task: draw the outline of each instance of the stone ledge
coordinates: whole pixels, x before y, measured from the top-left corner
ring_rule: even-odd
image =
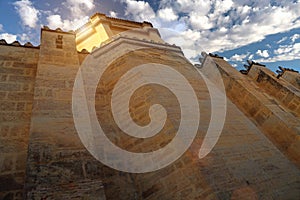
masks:
[[[246,116],[252,120],[273,143],[274,145],[300,168],[300,119],[284,111],[275,103],[268,98],[265,93],[262,93],[259,87],[258,88],[248,76],[244,76],[232,67],[224,60],[216,57],[211,57],[216,66],[209,66],[212,67],[217,67],[222,75],[226,90],[227,96]],[[203,66],[208,62],[204,59]]]

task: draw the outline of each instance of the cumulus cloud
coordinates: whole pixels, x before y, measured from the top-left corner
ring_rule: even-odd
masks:
[[[242,61],[250,54],[239,54],[241,55],[237,54],[235,54],[228,60],[237,61]]]
[[[261,62],[271,62],[284,61],[288,61],[293,60],[300,59],[300,43],[294,43],[296,44],[288,45],[283,45],[279,47],[279,48],[274,51],[275,55],[275,56],[270,58],[264,59],[263,58],[256,61]]]
[[[298,39],[300,38],[300,34],[295,34],[289,38],[292,40],[290,41],[294,42]]]
[[[197,30],[205,30],[210,29],[214,27],[214,24],[213,24],[211,19],[207,16],[198,15],[198,12],[194,12],[190,13],[190,23],[193,28]]]
[[[117,13],[114,11],[109,11],[109,16],[116,18],[118,17],[118,13]]]
[[[11,43],[17,40],[17,35],[10,34],[8,33],[4,33],[0,34],[0,39],[5,39],[7,43]]]
[[[163,8],[165,9],[158,10],[158,16],[162,19],[166,21],[173,21],[178,19],[178,17],[174,12],[172,8]]]
[[[268,50],[257,50],[256,54],[262,57],[266,58],[270,57],[269,56]]]
[[[92,10],[95,6],[94,4],[94,0],[65,0],[67,1],[63,3],[71,12],[72,16],[76,18],[87,15],[86,14],[86,11]]]
[[[281,54],[285,54],[291,52],[293,49],[293,45],[280,45],[278,49],[274,50],[274,54],[280,55]]]
[[[16,36],[19,38],[19,42],[23,44],[27,42],[30,42],[31,40],[30,36],[27,34],[24,33]]]
[[[175,7],[177,7],[178,11],[182,13],[189,13],[193,11],[199,11],[197,12],[204,16],[205,15],[207,15],[211,9],[213,4],[212,1],[208,0],[178,0],[173,4],[171,4]]]
[[[50,28],[54,29],[60,27],[64,26],[63,25],[63,23],[60,15],[51,15],[47,17],[48,25]]]
[[[254,56],[252,53],[248,58],[250,60],[252,60]]]
[[[182,46],[184,52],[188,52],[190,56],[196,57],[195,54],[200,54],[200,49],[210,52],[223,51],[230,50],[263,40],[269,35],[288,31],[296,28],[300,28],[300,1],[282,1],[274,3],[270,0],[255,1],[251,0],[166,0],[160,1],[159,8],[156,13],[147,2],[143,1],[125,0],[121,0],[126,6],[125,10],[126,16],[134,20],[142,21],[146,20],[152,22],[154,26],[159,28],[162,36],[169,43],[173,42],[177,45]],[[168,8],[171,8],[175,15],[168,15],[168,17],[176,19],[171,23],[165,20],[163,11],[167,11]],[[186,39],[182,38],[186,34],[182,34],[188,30],[202,36]],[[166,30],[173,30],[178,32],[178,27],[180,27],[180,33],[176,36],[167,32]],[[266,57],[269,52],[263,50],[260,54]]]
[[[125,15],[130,17],[134,19],[136,21],[152,21],[155,19],[156,15],[152,8],[151,7],[148,2],[142,1],[128,0],[124,0],[124,1],[126,4]]]
[[[17,12],[19,15],[23,24],[23,25],[27,26],[31,28],[35,28],[37,24],[38,20],[38,17],[40,13],[40,11],[36,9],[33,5],[31,1],[27,0],[20,0],[22,1],[17,1],[13,3]]]
[[[83,25],[88,21],[89,17],[87,16],[86,16],[82,18],[71,20],[64,19],[63,21],[60,15],[51,15],[47,17],[48,26],[52,29],[60,28],[66,31],[71,30],[75,30]]]
[[[53,29],[58,28],[60,28],[66,31],[73,30],[75,30],[83,25],[87,22],[88,22],[89,16],[88,16],[90,11],[92,11],[95,7],[94,0],[66,0],[66,1],[62,3],[66,8],[70,11],[71,15],[65,18],[62,17],[62,15],[50,13],[46,19],[47,21],[47,26],[48,26]]]

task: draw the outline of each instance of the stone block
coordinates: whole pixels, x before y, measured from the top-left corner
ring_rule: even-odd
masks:
[[[1,173],[8,172],[14,170],[14,158],[10,156],[6,156],[8,155],[4,156],[2,161],[1,164]]]

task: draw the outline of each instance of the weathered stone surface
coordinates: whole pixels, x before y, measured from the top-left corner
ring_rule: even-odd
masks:
[[[274,98],[274,100],[278,101],[278,105],[279,104],[283,106],[287,109],[289,110],[289,112],[298,117],[300,117],[300,89],[296,88],[290,83],[283,78],[276,78],[275,74],[268,69],[264,67],[253,65],[251,69],[248,74],[262,90]],[[299,73],[294,72],[293,71],[296,75]]]
[[[265,89],[263,85],[258,84],[258,88],[252,80],[260,76],[253,72],[256,70],[267,70],[264,68],[253,66],[249,74],[250,78],[242,75],[235,70],[225,61],[223,59],[207,57],[205,65],[206,63],[211,65],[211,67],[218,67],[222,75],[225,85],[228,98],[239,107],[239,109],[245,113],[249,118],[253,120],[268,138],[290,159],[299,167],[300,165],[300,149],[294,148],[300,145],[299,134],[300,120],[295,112],[283,110],[281,106],[286,106],[281,103],[269,98],[268,94],[264,93]],[[275,85],[280,88],[284,88],[286,83],[276,82],[273,77],[264,73],[270,82],[265,82],[271,86],[265,88],[271,88]],[[211,64],[210,59],[213,59],[215,64]],[[275,94],[274,89],[268,91]],[[292,95],[298,95],[299,90],[295,94]]]
[[[42,39],[40,48],[0,45],[0,199],[159,199],[300,199],[300,189],[299,152],[300,146],[299,131],[299,102],[294,96],[296,90],[287,87],[276,80],[267,72],[261,73],[250,71],[248,76],[243,76],[218,56],[213,58],[222,75],[227,92],[227,114],[225,124],[215,148],[205,157],[200,160],[198,155],[211,118],[211,101],[207,86],[194,67],[184,57],[180,49],[163,43],[148,23],[133,23],[131,27],[138,27],[142,29],[131,35],[123,35],[121,39],[115,36],[106,23],[103,27],[105,35],[112,38],[95,51],[104,61],[114,58],[98,83],[95,98],[95,107],[98,120],[110,140],[118,146],[126,150],[137,153],[154,151],[164,147],[175,137],[180,121],[180,104],[173,93],[166,88],[156,84],[149,84],[137,89],[131,97],[128,109],[134,122],[142,126],[150,122],[149,109],[152,104],[162,104],[168,113],[165,125],[159,134],[147,139],[135,138],[124,133],[117,125],[111,113],[111,95],[116,84],[127,71],[144,63],[166,64],[181,73],[188,81],[196,93],[199,105],[201,119],[196,138],[188,149],[178,160],[162,169],[153,172],[138,174],[118,171],[104,165],[93,157],[83,145],[75,128],[72,110],[72,94],[75,77],[80,66],[89,54],[85,52],[78,53],[76,43],[84,44],[92,41],[80,41],[84,35],[76,41],[74,32],[53,31],[48,28],[42,29]],[[99,23],[110,19],[100,14],[92,17]],[[133,49],[133,46],[148,47],[134,51],[129,51],[121,57],[123,50]],[[212,82],[221,81],[213,74],[206,74]],[[113,19],[114,25],[130,23]],[[121,92],[125,94],[130,86],[124,85]],[[147,78],[147,74],[140,73],[140,78]],[[87,29],[91,24],[87,24],[83,30]],[[175,86],[178,80],[172,80]],[[154,161],[160,162],[164,157]],[[279,90],[276,94],[272,89]]]
[[[33,87],[28,87],[28,85],[33,85],[35,80],[36,71],[38,56],[37,58],[38,49],[31,48],[23,49],[22,47],[4,46],[0,46],[0,76],[1,74],[0,87],[1,98],[0,105],[0,168],[0,199],[23,199],[24,176],[26,168],[26,162],[28,143],[30,121],[32,109],[30,105],[33,100]],[[30,73],[25,70],[30,68]],[[24,85],[27,86],[25,91]]]

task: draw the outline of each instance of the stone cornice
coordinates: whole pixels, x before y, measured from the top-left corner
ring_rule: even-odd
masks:
[[[110,52],[113,49],[123,44],[129,44],[135,46],[139,46],[142,48],[151,48],[164,49],[178,53],[184,56],[182,51],[181,48],[175,45],[171,45],[166,43],[157,43],[152,41],[144,40],[140,40],[136,38],[130,38],[122,36],[119,36],[119,37],[106,44],[102,45],[100,48],[96,48],[90,53],[94,56],[97,57],[101,55],[103,55]]]

